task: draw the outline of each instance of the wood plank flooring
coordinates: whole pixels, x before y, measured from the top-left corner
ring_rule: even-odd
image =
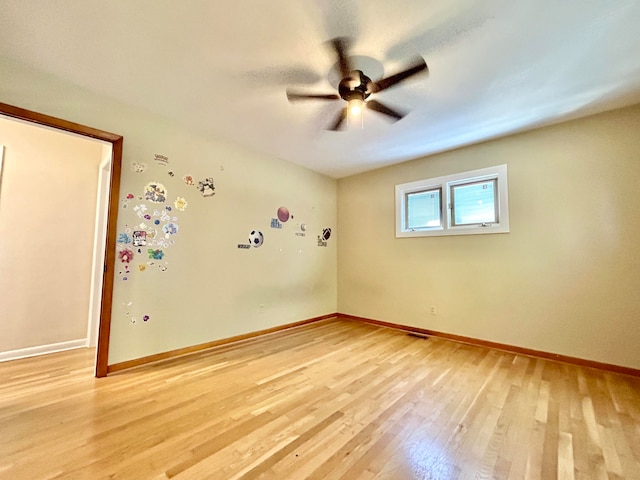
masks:
[[[451,479],[640,479],[640,379],[633,377],[476,347],[436,338],[420,339],[402,332],[350,321],[329,320],[96,379],[93,375],[94,351],[84,349],[0,364],[0,478],[15,480],[58,479]]]

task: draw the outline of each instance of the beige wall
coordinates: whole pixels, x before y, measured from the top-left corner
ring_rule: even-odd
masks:
[[[97,142],[0,117],[0,143],[5,145],[4,168],[0,193],[0,352],[57,344],[86,338],[87,330],[98,170],[103,146]]]
[[[153,211],[172,207],[171,217],[176,217],[179,230],[161,261],[150,260],[145,247],[135,251],[127,275],[124,263],[117,264],[113,303],[109,357],[111,364],[336,312],[337,290],[336,235],[332,236],[326,247],[317,246],[317,235],[326,227],[336,230],[336,181],[298,166],[207,137],[164,118],[89,92],[0,56],[0,98],[4,102],[122,135],[124,140],[118,232],[123,233],[146,221],[147,227],[157,219]],[[144,186],[153,181],[162,183],[168,190],[167,202],[155,204],[144,200]],[[181,179],[186,174],[192,175],[196,182],[209,177],[214,177],[216,195],[206,198]],[[236,245],[247,243],[249,231],[260,229],[265,235],[264,246],[250,250],[238,249]],[[280,206],[286,206],[294,216],[282,229],[271,229],[270,222]],[[139,218],[133,208],[142,204],[148,207],[151,220]],[[178,195],[188,200],[188,207],[181,213],[173,204]],[[156,153],[168,157],[170,165],[162,166],[154,160]],[[135,173],[132,163],[146,163],[145,172]],[[306,223],[306,236],[295,236],[301,232],[299,223]],[[125,207],[127,193],[133,196]]]
[[[638,221],[640,208],[640,105],[537,130],[347,178],[338,181],[339,242],[338,311],[359,316],[640,369],[640,251],[640,225]],[[508,167],[511,233],[507,234],[395,239],[394,234],[394,188],[397,184],[505,163]],[[437,315],[430,315],[429,306],[436,305]]]
[[[190,201],[186,211],[177,213],[180,230],[159,266],[136,252],[126,281],[116,274],[109,362],[114,363],[338,311],[361,316],[632,367],[640,368],[639,256],[636,249],[640,232],[636,222],[640,179],[637,132],[640,128],[640,106],[542,129],[348,178],[337,182],[297,166],[206,137],[163,118],[96,95],[0,57],[0,70],[11,74],[0,77],[0,97],[4,102],[125,135],[121,197],[135,195],[126,208],[120,207],[118,227],[120,233],[142,221],[132,210],[148,181],[161,181],[169,190],[170,206],[178,194]],[[510,234],[402,239],[394,238],[394,186],[399,183],[504,163],[509,165],[511,228]],[[293,222],[281,230],[270,229],[269,222],[281,204],[307,225],[307,237],[293,236]],[[217,195],[206,199],[180,180],[185,172],[199,178],[214,177]],[[252,228],[260,228],[266,235],[264,247],[248,250],[237,249]],[[327,226],[335,231],[326,248],[316,246],[316,235]],[[149,168],[142,174],[131,171],[132,162],[145,162]],[[154,153],[169,157],[167,168],[154,162]],[[437,306],[437,316],[429,315],[429,305]]]

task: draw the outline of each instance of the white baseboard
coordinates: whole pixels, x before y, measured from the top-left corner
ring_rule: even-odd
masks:
[[[0,352],[0,362],[8,361],[23,358],[40,355],[78,348],[83,348],[87,346],[87,338],[69,341],[46,345],[38,346],[15,350]]]

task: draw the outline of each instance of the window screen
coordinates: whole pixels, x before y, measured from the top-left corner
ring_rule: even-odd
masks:
[[[441,189],[436,189],[410,193],[406,194],[406,228],[411,229],[420,229],[437,227],[441,227],[441,214],[442,210],[441,195]]]
[[[496,178],[489,180],[463,184],[451,185],[451,192],[452,225],[476,225],[497,223],[498,219]]]

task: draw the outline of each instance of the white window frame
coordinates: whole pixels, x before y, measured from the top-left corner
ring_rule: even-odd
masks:
[[[395,189],[396,209],[396,238],[412,237],[506,233],[510,232],[509,221],[507,164],[491,167],[397,185]],[[458,185],[496,179],[497,195],[497,208],[498,222],[472,225],[452,225],[451,187]],[[441,225],[437,227],[426,227],[418,229],[412,229],[406,228],[407,216],[407,195],[413,193],[440,188],[442,193],[443,209],[441,216]]]

